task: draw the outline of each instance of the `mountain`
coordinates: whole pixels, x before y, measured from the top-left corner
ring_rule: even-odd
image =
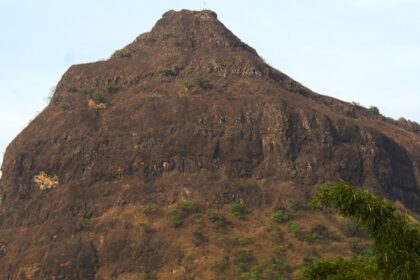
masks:
[[[270,275],[275,272],[293,280],[299,266],[317,256],[353,255],[364,252],[370,241],[353,225],[329,212],[308,209],[305,203],[317,187],[341,179],[399,203],[401,207],[420,213],[420,125],[403,119],[396,121],[382,116],[377,111],[315,93],[267,64],[254,49],[242,42],[220,22],[213,11],[167,11],[150,31],[141,35],[106,61],[71,66],[58,84],[50,103],[9,145],[4,156],[0,186],[0,279],[239,279],[252,269]],[[282,265],[270,266],[278,258]]]

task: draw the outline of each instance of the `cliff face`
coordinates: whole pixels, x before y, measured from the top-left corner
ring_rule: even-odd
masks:
[[[204,254],[182,245],[182,233],[165,225],[164,218],[151,221],[142,212],[145,205],[153,203],[163,209],[170,208],[180,201],[197,201],[203,214],[210,209],[224,210],[231,203],[242,202],[261,215],[289,196],[306,197],[318,185],[342,179],[352,184],[366,188],[392,200],[397,200],[414,211],[420,211],[420,128],[414,123],[392,121],[365,109],[311,91],[265,63],[252,48],[243,43],[219,22],[215,13],[208,11],[185,11],[165,13],[150,32],[140,35],[133,43],[115,53],[109,60],[73,66],[64,74],[49,105],[9,146],[5,154],[0,183],[0,279],[141,279],[150,273],[169,280],[178,266],[198,279],[212,279],[207,272],[187,271],[194,255]],[[207,267],[203,262],[195,267]]]

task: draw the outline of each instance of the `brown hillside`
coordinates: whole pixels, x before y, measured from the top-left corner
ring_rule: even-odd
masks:
[[[0,184],[0,279],[236,279],[254,267],[262,267],[275,255],[285,264],[280,273],[287,279],[299,278],[296,269],[309,257],[359,254],[361,245],[370,242],[348,224],[329,212],[310,211],[304,203],[318,185],[342,179],[354,185],[369,189],[382,196],[399,202],[415,212],[420,212],[420,125],[405,120],[393,121],[364,108],[315,93],[265,63],[252,48],[243,43],[220,22],[213,11],[166,12],[150,32],[140,35],[133,43],[114,53],[109,60],[73,66],[64,74],[49,105],[8,147],[4,159]],[[229,210],[239,202],[247,208],[240,219]],[[287,217],[275,223],[270,215],[277,209],[287,213]],[[321,237],[310,236],[315,232]]]

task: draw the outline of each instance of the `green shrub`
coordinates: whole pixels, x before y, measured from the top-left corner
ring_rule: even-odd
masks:
[[[302,236],[301,238],[305,241],[309,243],[312,243],[316,241],[324,239],[322,236],[315,232],[307,231],[303,231]]]
[[[304,232],[304,240],[310,243],[320,240],[322,240],[330,237],[330,234],[327,227],[324,225],[318,224],[314,226],[308,232]]]
[[[199,211],[198,203],[189,201],[185,201],[177,204],[176,208],[172,210],[169,212],[170,222],[170,226],[174,227],[178,227],[182,226],[183,222],[183,220],[192,214],[200,212]]]
[[[175,74],[171,68],[165,67],[162,67],[158,68],[158,73],[162,75],[163,76],[171,76],[175,75]]]
[[[188,89],[190,89],[194,87],[198,87],[204,89],[206,89],[210,87],[210,83],[208,79],[205,77],[201,75],[192,78],[185,81],[184,82],[184,86]]]
[[[181,210],[184,213],[189,215],[190,214],[196,213],[199,212],[199,208],[197,203],[192,201],[186,201],[178,203],[177,208]]]
[[[221,227],[226,226],[228,223],[228,221],[226,217],[221,214],[217,213],[210,213],[208,219],[213,223]]]
[[[305,280],[373,280],[388,279],[380,277],[377,273],[376,268],[374,262],[370,260],[366,261],[361,260],[356,258],[351,259],[347,259],[340,257],[335,259],[329,260],[313,260],[309,262],[302,267],[302,272]],[[411,279],[409,278],[398,278],[401,279]],[[416,278],[412,278],[413,280]]]
[[[284,208],[282,208],[275,210],[271,215],[271,220],[277,223],[281,223],[287,221],[290,217],[289,211],[288,210]]]
[[[121,49],[116,51],[115,51],[113,55],[113,57],[131,57],[131,53],[126,49]]]
[[[235,203],[230,206],[230,212],[235,216],[240,219],[244,218],[247,213],[248,213],[247,208],[245,204],[241,202],[242,203]]]
[[[119,86],[117,83],[113,82],[109,82],[105,87],[106,91],[109,93],[114,93],[118,91],[120,87]]]
[[[74,85],[69,85],[67,89],[69,92],[77,92],[78,90],[78,88]]]
[[[297,222],[289,222],[287,225],[289,232],[293,234],[294,236],[298,238],[302,238],[304,232],[300,226]]]
[[[182,226],[183,222],[183,220],[185,217],[181,210],[177,209],[173,209],[168,213],[170,220],[169,222],[170,226],[176,228]]]
[[[330,236],[329,235],[328,229],[323,225],[316,225],[313,227],[308,231],[302,229],[300,225],[296,222],[290,222],[287,224],[289,232],[293,234],[294,236],[300,240],[307,241],[305,242],[312,243],[321,240],[325,239]]]
[[[154,216],[158,214],[159,210],[159,206],[156,204],[150,203],[152,204],[147,204],[143,209],[143,213],[147,216]]]
[[[182,66],[178,64],[173,64],[167,67],[159,67],[157,70],[157,72],[161,75],[165,77],[171,76],[175,76],[178,75],[179,71],[182,70]]]
[[[370,106],[369,109],[369,111],[376,115],[380,115],[380,111],[379,111],[378,107],[374,106]]]
[[[93,92],[90,96],[93,101],[98,104],[103,103],[107,103],[108,101],[106,97],[106,94],[102,92],[98,91],[99,92]]]
[[[232,253],[232,259],[233,263],[238,264],[242,271],[246,271],[249,270],[250,265],[255,261],[255,257],[250,249],[240,248],[239,249],[235,249]]]

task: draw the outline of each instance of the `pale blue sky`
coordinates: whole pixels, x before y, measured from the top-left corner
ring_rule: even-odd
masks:
[[[8,143],[46,106],[50,89],[58,82],[61,76],[71,64],[88,62],[107,58],[116,50],[131,42],[138,35],[149,30],[165,11],[172,9],[213,9],[222,22],[243,41],[255,48],[268,63],[317,92],[348,101],[356,101],[365,106],[376,105],[384,115],[396,118],[403,117],[420,122],[420,0],[269,0],[265,1],[237,0],[208,0],[204,1],[174,0],[149,1],[131,0],[0,0],[0,156]]]

